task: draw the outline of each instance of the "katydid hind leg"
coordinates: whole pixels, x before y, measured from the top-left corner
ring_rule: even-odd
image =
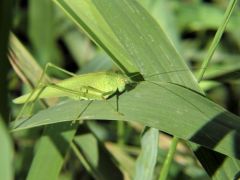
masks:
[[[33,110],[34,106],[36,102],[36,101],[40,95],[41,93],[45,88],[46,87],[42,87],[41,89],[40,87],[40,90],[37,94],[35,99],[34,100],[30,102],[30,100],[34,94],[34,90],[33,93],[31,93],[21,109],[16,119],[17,120],[21,118],[26,110],[27,110],[28,107],[27,106],[29,103],[29,114],[31,114]]]
[[[29,95],[27,99],[21,109],[16,118],[16,120],[19,120],[21,117],[25,112],[27,108],[27,105],[32,101],[30,101],[33,96],[37,90],[38,89],[40,88],[41,84],[43,84],[43,80],[44,81],[48,79],[44,79],[46,74],[47,74],[47,71],[49,67],[48,63],[44,68],[44,69],[41,74],[36,86]],[[34,102],[36,101],[33,101],[32,107],[34,106]],[[41,93],[41,90],[40,91]]]
[[[37,89],[41,89],[37,92],[36,96],[35,94],[36,90],[33,90],[30,94],[23,106],[19,114],[18,115],[16,120],[20,119],[21,117],[24,113],[25,109],[26,109],[28,104],[31,103],[30,106],[32,106],[31,108],[32,110],[36,102],[39,98],[41,94],[44,90],[44,89],[48,87],[55,88],[56,90],[60,90],[61,91],[70,93],[77,97],[77,96],[82,97],[84,96],[84,93],[63,87],[57,85],[52,83],[53,84],[49,84],[43,85],[42,83],[42,86],[37,88]],[[35,95],[34,100],[31,100],[31,99],[34,94],[34,97]]]
[[[55,65],[51,63],[47,63],[44,68],[44,69],[41,74],[40,79],[38,81],[36,86],[33,90],[29,95],[29,96],[21,109],[18,115],[17,116],[16,120],[17,120],[23,115],[27,108],[27,106],[30,102],[30,100],[35,93],[37,89],[39,89],[42,85],[42,90],[38,93],[36,97],[32,102],[30,110],[32,111],[32,110],[34,106],[36,101],[43,91],[47,86],[41,84],[45,84],[43,82],[47,80],[48,84],[50,80],[49,79],[45,79],[45,77],[48,73],[48,70],[51,68],[55,69],[68,75],[72,76],[76,76],[75,74],[70,72]]]
[[[52,68],[66,74],[71,76],[75,76],[77,75],[73,73],[62,68],[51,63],[47,63],[47,65],[46,65],[48,69],[51,68]]]

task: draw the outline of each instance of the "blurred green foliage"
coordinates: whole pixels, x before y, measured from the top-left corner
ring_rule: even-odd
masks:
[[[51,62],[60,66],[65,69],[78,74],[100,71],[117,70],[116,66],[108,55],[91,41],[82,31],[77,28],[73,22],[66,17],[62,10],[57,7],[52,1],[46,0],[17,0],[15,7],[12,31],[32,55],[39,65],[43,68],[47,62]],[[194,71],[198,70],[215,33],[221,22],[228,2],[227,0],[216,1],[186,0],[174,0],[170,1],[164,0],[138,0],[152,15],[162,27],[186,62]],[[239,115],[240,111],[240,90],[239,86],[240,66],[240,6],[238,4],[230,20],[229,24],[209,67],[204,77],[204,81],[200,84],[210,99],[224,107],[235,114]],[[116,122],[110,122],[93,121],[87,123],[88,127],[83,127],[81,132],[74,141],[74,147],[84,154],[88,149],[81,149],[79,140],[84,136],[86,136],[83,132],[89,128],[94,134],[94,138],[90,135],[90,142],[97,143],[92,146],[98,146],[96,139],[106,144],[108,151],[104,148],[104,157],[109,155],[111,160],[106,160],[108,165],[112,163],[116,160],[121,163],[117,167],[122,171],[126,178],[132,178],[134,169],[133,167],[137,157],[140,153],[140,136],[143,126],[138,124],[132,124],[128,123],[125,128],[125,133],[124,138],[125,146],[121,149],[117,143]],[[15,175],[16,179],[25,179],[28,174],[35,151],[36,147],[34,146],[42,132],[41,128],[37,128],[13,133],[15,145]],[[169,179],[208,179],[206,173],[200,165],[195,157],[183,141],[177,149],[176,155],[170,171]],[[64,159],[65,163],[60,172],[59,179],[89,179],[98,177],[102,177],[102,172],[97,171],[95,167],[88,167],[87,164],[95,163],[91,156],[98,156],[95,154],[89,156],[85,165],[80,155],[74,152],[72,148]],[[156,168],[154,178],[157,179],[169,145],[169,136],[164,133],[160,133],[160,143]],[[9,96],[13,98],[27,91],[29,87],[22,83],[16,75],[14,71],[10,71]],[[66,78],[66,76],[53,70],[49,73],[53,78],[58,79]],[[12,117],[16,117],[19,110],[18,106],[11,104],[12,112]],[[42,108],[40,104],[35,108],[35,112]],[[48,102],[53,104],[56,102]],[[124,162],[120,161],[124,158]],[[177,73],[184,73],[180,71]],[[104,167],[102,171],[105,172]]]

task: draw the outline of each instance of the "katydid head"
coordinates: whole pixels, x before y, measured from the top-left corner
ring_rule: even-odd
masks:
[[[119,92],[122,92],[127,89],[129,90],[134,88],[138,82],[143,81],[143,79],[142,75],[138,72],[130,74],[128,74],[128,75],[120,73],[117,73],[117,88]]]
[[[125,89],[127,84],[131,83],[132,82],[130,78],[123,74],[118,73],[117,76],[117,88],[119,92],[123,92]]]

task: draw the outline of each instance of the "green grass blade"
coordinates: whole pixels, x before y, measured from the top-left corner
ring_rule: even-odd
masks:
[[[158,150],[159,134],[159,130],[154,128],[146,128],[144,132],[143,136],[141,140],[141,144],[142,150],[136,162],[136,167],[134,180],[142,180],[149,179],[149,180],[153,179],[154,175],[154,170],[157,160]]]
[[[135,89],[121,95],[119,99],[119,110],[123,115],[118,113],[107,103],[103,101],[94,101],[84,112],[80,118],[88,120],[93,119],[121,120],[130,121],[136,121],[147,126],[153,127],[186,140],[189,140],[219,152],[228,156],[238,158],[237,142],[239,135],[239,130],[238,130],[240,119],[236,116],[209,100],[205,97],[195,92],[175,84],[165,83],[158,85],[148,82],[142,82]],[[42,111],[25,121],[13,124],[17,130],[48,124],[69,121],[76,118],[78,113],[82,111],[88,101],[70,101],[69,103],[65,103]],[[114,104],[116,99],[112,98],[108,102]],[[161,101],[155,101],[155,99],[161,99]],[[211,130],[215,128],[215,132]],[[145,107],[147,103],[149,106]],[[174,100],[174,106],[172,103]]]
[[[10,38],[10,42],[9,46],[10,46],[9,50],[9,54],[8,54],[10,62],[15,71],[22,80],[25,83],[31,86],[31,87],[35,87],[36,86],[42,72],[42,70],[40,66],[39,66],[34,58],[23,45],[17,38],[14,34],[11,34]],[[34,71],[34,76],[33,74]]]
[[[9,66],[10,68],[7,58],[7,49],[8,45],[9,31],[11,27],[12,20],[12,16],[13,4],[14,6],[13,0],[8,1],[6,0],[2,0],[0,4],[0,57],[1,61],[0,72],[0,99],[0,114],[5,122],[6,123],[8,123],[9,116],[9,112],[8,95],[8,88],[7,86],[8,82],[7,77],[9,70]]]
[[[1,143],[0,154],[0,178],[6,180],[10,180],[14,179],[14,175],[13,158],[14,148],[12,142],[12,140],[9,134],[8,129],[5,125],[9,123],[8,121],[10,116],[9,115],[10,110],[8,98],[8,82],[9,64],[7,58],[7,49],[8,45],[9,31],[11,27],[12,19],[12,13],[14,2],[13,0],[3,0],[1,1],[0,2],[0,57],[1,61],[0,70],[0,139]]]
[[[240,168],[240,165],[239,160],[234,159],[230,158],[226,158],[223,154],[217,153],[213,151],[208,151],[210,150],[206,149],[200,147],[195,144],[191,143],[190,145],[198,157],[201,157],[201,163],[208,167],[206,168],[205,168],[210,177],[215,180],[235,179],[238,179],[239,177],[238,173]]]
[[[176,137],[173,137],[170,148],[169,149],[167,156],[165,160],[161,171],[160,174],[159,180],[166,180],[168,175],[169,171],[172,161],[173,160],[177,145],[179,141],[180,140]]]
[[[73,143],[74,143],[76,147],[78,152],[81,153],[81,158],[82,158],[86,161],[85,166],[85,167],[89,172],[95,179],[103,180],[108,179],[119,179],[119,180],[123,179],[123,176],[114,162],[114,158],[111,155],[103,146],[95,136],[91,133],[87,132],[88,133],[83,133],[75,137]],[[83,162],[82,159],[81,162]]]
[[[132,72],[140,71],[145,76],[152,74],[157,74],[163,72],[173,71],[177,69],[187,69],[186,65],[171,44],[168,39],[159,26],[146,10],[139,5],[136,1],[109,1],[105,0],[97,1],[82,1],[72,0],[68,1],[60,0],[54,0],[74,21],[82,29],[89,35],[91,39],[103,48],[113,59],[113,60],[123,71]],[[155,79],[160,80],[171,81],[185,85],[197,90],[197,86],[192,75],[189,71],[187,71],[180,75],[176,73],[166,74],[159,76],[155,76]],[[106,8],[112,10],[106,12]]]
[[[131,155],[126,152],[125,148],[122,148],[117,145],[119,144],[107,143],[105,144],[107,148],[115,158],[121,167],[122,170],[127,177],[129,177],[129,179],[133,179],[134,175],[135,164],[135,160]]]
[[[12,141],[9,135],[8,131],[3,122],[3,120],[0,115],[0,136],[1,142],[0,159],[0,169],[1,179],[8,180],[13,180],[14,175],[13,162],[13,154],[14,154]]]
[[[117,130],[118,142],[119,146],[123,147],[125,142],[124,136],[125,134],[125,128],[124,130],[125,123],[120,121],[117,123]]]
[[[218,29],[209,49],[207,55],[203,61],[202,67],[198,77],[198,78],[199,83],[202,79],[207,67],[208,67],[210,61],[214,53],[225,30],[231,15],[237,2],[237,0],[232,0],[229,4],[224,16],[224,19],[222,23]]]
[[[76,127],[69,122],[70,123],[66,123],[48,126],[45,130],[44,134],[41,138],[39,142],[37,150],[27,177],[28,180],[40,180],[44,179],[48,180],[57,179],[61,169],[66,152],[70,149],[70,143],[75,135]]]
[[[172,41],[177,49],[179,49],[181,50],[180,46],[180,42],[179,40],[180,34],[179,30],[177,26],[177,19],[175,15],[174,16],[174,11],[172,11],[171,6],[171,2],[167,0],[155,0],[152,2],[151,2],[148,0],[139,0],[140,3],[143,4],[143,5],[160,25],[166,34]]]
[[[180,68],[186,68],[186,66],[167,39],[165,35],[158,25],[148,14],[144,9],[133,1],[126,1],[122,2],[116,1],[87,1],[80,3],[77,1],[56,1],[76,23],[82,27],[90,36],[98,44],[107,52],[111,51],[111,54],[116,63],[120,62],[125,65],[127,72],[132,72],[132,68],[127,64],[134,64],[143,75],[156,74],[165,71],[169,71]],[[179,75],[173,74],[170,76],[167,75],[159,76],[154,77],[159,80],[168,80],[182,84],[190,87],[196,89],[196,85],[190,73],[186,71],[187,76],[179,77]],[[113,11],[106,11],[106,8],[111,9],[115,9],[114,12],[119,14],[115,16],[112,16]],[[111,49],[106,49],[106,47],[101,44],[107,45],[111,43],[116,46],[107,46]],[[174,66],[168,64],[170,60],[175,59]],[[96,19],[102,19],[98,24],[90,23],[96,21]],[[146,16],[147,20],[144,21],[139,17],[140,13],[142,17]],[[122,31],[121,27],[129,27]],[[151,135],[149,141],[154,143],[155,141],[151,139]],[[152,27],[148,29],[146,28],[140,28],[141,26],[146,27]],[[136,25],[132,27],[133,21]],[[109,33],[102,33],[103,30]],[[155,142],[155,148],[157,148],[157,144]],[[84,13],[92,12],[86,15]],[[151,158],[143,160],[151,160]],[[155,164],[155,160],[151,163]],[[94,29],[94,32],[90,31]],[[112,42],[116,41],[116,43]]]
[[[144,132],[144,133],[141,138],[141,152],[138,157],[136,163],[135,171],[135,175],[134,179],[146,179],[146,177],[150,177],[148,178],[151,179],[154,177],[154,169],[157,161],[159,144],[158,143],[159,132],[158,129],[145,127]]]
[[[132,63],[128,61],[129,57],[127,56],[129,56],[121,45],[109,26],[101,16],[97,10],[91,3],[90,1],[72,1],[52,0],[55,2],[63,9],[66,13],[83,31],[87,33],[94,42],[100,46],[113,58],[115,62],[123,71],[128,72],[135,72],[138,70],[137,69]],[[116,57],[116,53],[119,53],[120,50],[121,61],[118,60],[118,57]],[[102,24],[99,27],[98,24]]]
[[[36,58],[41,66],[43,67],[47,62],[51,62],[57,64],[59,64],[61,59],[57,48],[56,40],[56,36],[55,19],[55,14],[54,7],[52,2],[48,0],[40,0],[42,1],[35,0],[31,0],[29,1],[28,22],[28,31],[31,43],[32,43],[33,47],[33,53]]]

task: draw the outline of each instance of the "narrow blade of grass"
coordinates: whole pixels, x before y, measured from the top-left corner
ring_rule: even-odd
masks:
[[[3,122],[3,120],[0,115],[0,136],[1,142],[0,159],[0,170],[1,178],[5,180],[13,180],[14,178],[13,158],[13,154],[14,154],[12,141],[8,132],[8,131]]]
[[[207,67],[208,66],[211,59],[218,45],[223,33],[225,30],[231,15],[237,2],[237,0],[231,0],[227,9],[225,13],[224,18],[222,23],[218,29],[214,38],[209,48],[207,55],[203,61],[202,67],[198,77],[198,81],[199,83],[202,79]]]
[[[169,147],[169,151],[165,160],[162,168],[160,174],[159,180],[166,180],[168,175],[171,164],[174,157],[174,156],[176,149],[179,139],[177,137],[173,137],[170,148]]]
[[[96,179],[102,180],[109,179],[114,179],[119,180],[123,179],[123,176],[116,165],[113,160],[114,158],[111,155],[103,146],[93,134],[88,132],[89,133],[84,133],[79,135],[75,137],[73,142],[78,150],[77,150],[76,154],[80,153],[81,154],[81,158],[83,158],[85,162],[87,163],[83,164],[90,174]],[[82,159],[81,162],[83,162]]]
[[[41,66],[43,67],[47,62],[51,62],[57,64],[61,63],[60,62],[61,58],[58,51],[56,43],[56,31],[55,24],[54,20],[55,16],[54,6],[52,2],[48,0],[40,0],[42,1],[35,0],[31,0],[29,1],[28,22],[28,31],[31,43],[32,43],[33,47],[33,53],[36,58]]]
[[[72,140],[75,134],[76,130],[76,126],[72,125],[70,121],[67,123],[59,124],[55,125],[51,125],[46,128],[44,134],[41,138],[37,147],[38,147],[29,171],[27,178],[29,180],[40,180],[44,179],[48,180],[57,179],[61,169],[63,162],[64,158],[66,154],[70,148],[70,143]]]
[[[14,150],[13,149],[12,139],[11,139],[9,134],[8,129],[6,126],[9,122],[9,114],[10,110],[8,96],[8,79],[7,79],[9,71],[9,64],[7,58],[7,49],[8,45],[9,31],[11,27],[12,19],[12,13],[14,2],[13,0],[4,0],[0,1],[0,57],[1,61],[0,70],[0,138],[1,142],[0,155],[0,173],[1,179],[7,180],[11,180],[14,179],[13,155]]]
[[[135,176],[134,179],[137,180],[142,180],[149,179],[149,180],[153,179],[154,175],[154,171],[157,160],[158,151],[159,131],[158,129],[152,128],[146,128],[143,134],[143,136],[141,140],[141,144],[142,150],[136,162]]]

